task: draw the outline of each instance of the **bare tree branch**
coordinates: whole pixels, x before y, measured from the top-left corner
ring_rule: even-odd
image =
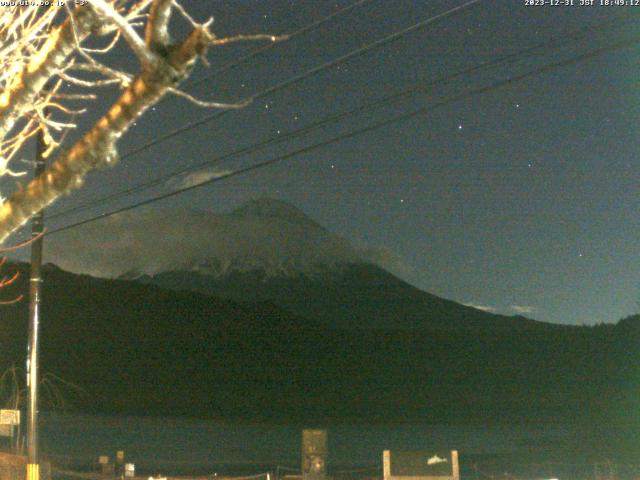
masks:
[[[4,138],[14,126],[16,121],[26,110],[30,108],[51,76],[63,68],[64,63],[75,48],[74,32],[71,19],[67,19],[63,24],[52,31],[47,40],[41,48],[15,77],[10,85],[0,95],[0,138]],[[96,17],[91,9],[80,7],[74,11],[74,22],[76,26],[78,35],[83,38],[89,34]]]
[[[213,23],[213,17],[209,18],[206,22],[202,23],[196,22],[194,18],[190,15],[180,3],[174,0],[173,5],[176,9],[190,24],[194,28],[195,28],[201,25],[204,25],[208,27]]]
[[[92,49],[84,47],[83,50],[89,53],[95,53],[100,54],[107,53],[112,50],[117,43],[121,36],[121,32],[118,30],[115,34],[111,40],[105,47],[99,48],[94,48]]]
[[[19,37],[21,28],[25,29],[32,40],[20,44],[11,50],[14,59],[0,76],[6,85],[0,96],[0,175],[16,174],[8,169],[8,162],[19,150],[26,140],[39,131],[43,132],[48,154],[57,148],[75,125],[76,117],[86,110],[83,105],[77,108],[70,108],[60,103],[65,100],[92,100],[96,95],[85,93],[84,89],[116,84],[123,88],[120,97],[96,123],[67,150],[56,150],[57,158],[45,172],[24,186],[18,184],[17,190],[5,202],[0,196],[0,243],[37,213],[60,197],[81,186],[90,171],[116,164],[118,160],[117,141],[146,110],[155,104],[166,94],[173,93],[199,106],[211,108],[241,108],[249,104],[250,100],[232,104],[200,100],[178,89],[179,83],[187,77],[198,59],[204,60],[209,46],[244,41],[279,41],[288,37],[268,35],[242,35],[218,39],[208,31],[212,20],[199,24],[174,0],[141,0],[127,10],[125,0],[91,0],[87,6],[68,10],[70,16],[46,35],[38,8],[30,9],[28,15],[16,8],[9,17],[0,15],[0,42]],[[140,72],[135,76],[99,62],[93,55],[106,52],[113,48],[121,36],[140,61]],[[174,8],[194,26],[192,32],[181,42],[172,42],[169,29],[170,19]],[[81,45],[88,35],[114,34],[114,38],[104,48],[92,50]],[[136,30],[135,22],[146,17],[143,40]],[[42,94],[45,85],[54,74],[59,78]],[[16,27],[10,20],[20,17],[22,27]],[[88,72],[85,78],[76,78],[77,71]],[[6,139],[15,130],[20,130],[13,137]],[[54,17],[46,17],[50,23]]]
[[[5,253],[18,250],[27,246],[44,236],[46,232],[46,228],[44,231],[32,237],[25,241],[18,244],[7,247],[0,247],[0,252]],[[7,259],[7,257],[3,257],[0,261],[0,268],[3,266]]]
[[[232,109],[238,109],[243,108],[251,104],[253,100],[249,99],[238,103],[223,103],[217,102],[205,101],[198,99],[184,91],[174,88],[170,88],[169,91],[173,94],[180,97],[184,98],[190,102],[200,107],[207,108]]]
[[[285,41],[288,37],[287,35],[283,35],[279,36],[264,34],[255,34],[253,35],[239,35],[231,37],[221,38],[214,38],[209,42],[213,45],[223,45],[240,42],[247,41],[260,41],[267,40],[273,42]]]
[[[0,305],[5,305],[3,306],[12,305],[18,303],[24,299],[24,294],[19,294],[17,297],[11,300],[4,300],[0,301]]]
[[[107,86],[116,84],[120,84],[123,82],[119,79],[97,80],[83,80],[72,76],[67,73],[63,72],[59,72],[58,75],[60,78],[71,84],[72,84],[88,88],[103,86]]]
[[[188,75],[199,56],[205,54],[211,36],[206,28],[199,27],[193,30],[183,42],[170,50],[165,57],[159,57],[161,61],[145,68],[104,116],[67,152],[62,153],[48,170],[32,181],[22,190],[15,193],[0,206],[0,242],[4,241],[8,235],[27,222],[29,218],[61,196],[81,186],[87,173],[95,169],[115,164],[118,160],[116,142],[139,116]]]
[[[155,0],[152,5],[145,31],[145,41],[148,47],[155,51],[159,48],[166,48],[171,42],[168,26],[171,13],[172,0]]]
[[[99,86],[116,84],[129,85],[133,79],[133,75],[130,74],[121,70],[113,69],[91,58],[88,63],[75,63],[69,66],[67,70],[74,70],[98,73],[109,79],[107,80],[98,80],[86,81],[89,87],[92,87],[91,82],[95,82],[95,86]],[[61,72],[58,76],[69,75],[65,72]],[[75,78],[76,81],[83,81],[83,80]]]
[[[158,60],[126,19],[119,14],[111,5],[104,0],[92,0],[90,4],[98,12],[108,21],[117,26],[123,37],[145,68],[149,67],[155,64]]]

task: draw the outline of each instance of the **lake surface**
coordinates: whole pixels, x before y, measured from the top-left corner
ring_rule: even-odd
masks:
[[[165,474],[248,473],[270,470],[275,471],[278,466],[299,469],[301,453],[301,433],[298,427],[283,425],[253,425],[184,418],[173,418],[42,414],[41,451],[59,464],[75,467],[96,464],[99,455],[108,455],[113,460],[116,450],[125,450],[127,462],[135,463],[137,472],[161,472]],[[571,428],[561,425],[456,426],[448,425],[339,425],[327,427],[329,439],[329,466],[334,469],[363,467],[374,471],[381,468],[383,449],[436,451],[458,449],[468,469],[471,457],[488,463],[495,456],[505,455],[541,458],[551,460],[575,441],[576,434]]]

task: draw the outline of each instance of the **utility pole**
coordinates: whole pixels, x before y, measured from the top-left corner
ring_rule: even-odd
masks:
[[[43,242],[44,215],[42,210],[32,218],[32,230],[29,308],[29,336],[27,366],[27,384],[29,392],[29,399],[27,417],[27,475],[26,480],[39,480],[40,476],[38,453],[38,389],[39,383],[38,360],[39,355],[38,348],[42,278],[41,273]],[[45,163],[44,152],[46,148],[43,131],[41,129],[37,135],[36,158],[34,172],[35,179],[45,170]],[[47,115],[46,108],[43,115]]]

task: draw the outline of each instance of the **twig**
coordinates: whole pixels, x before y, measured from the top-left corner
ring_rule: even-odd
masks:
[[[151,51],[126,19],[115,10],[110,4],[103,0],[93,0],[89,3],[94,9],[105,17],[110,22],[117,26],[125,40],[136,55],[144,67],[150,67],[154,65],[158,62],[158,58]]]
[[[283,41],[288,39],[288,35],[280,35],[280,36],[265,34],[256,34],[252,35],[239,35],[230,37],[220,38],[213,38],[210,43],[212,45],[223,45],[240,42],[247,41],[262,41],[267,40],[273,42],[278,42]]]
[[[4,253],[14,251],[24,247],[41,238],[46,234],[46,228],[41,233],[19,244],[7,247],[0,247],[0,253]],[[7,257],[3,257],[3,260],[0,261],[0,268],[5,262]]]
[[[187,93],[181,90],[174,88],[170,88],[169,91],[175,95],[184,98],[190,102],[198,106],[205,108],[235,109],[243,108],[247,106],[252,103],[253,99],[251,98],[238,103],[225,103],[205,101],[198,99]]]

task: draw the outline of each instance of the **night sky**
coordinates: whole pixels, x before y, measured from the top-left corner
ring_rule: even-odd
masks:
[[[290,202],[333,232],[358,244],[392,249],[405,263],[395,273],[421,289],[453,300],[505,314],[521,314],[541,320],[573,324],[611,322],[638,310],[640,295],[640,244],[637,190],[640,178],[637,161],[640,107],[638,90],[640,6],[572,6],[526,6],[524,0],[484,0],[366,53],[228,113],[128,157],[127,153],[167,132],[214,113],[172,97],[140,119],[120,144],[123,161],[115,169],[92,174],[83,189],[52,206],[49,216],[100,197],[290,131],[369,102],[546,43],[546,47],[516,56],[510,61],[444,80],[395,102],[332,123],[303,136],[196,171],[198,175],[162,183],[158,187],[47,221],[51,230],[168,191],[192,181],[280,155],[398,115],[445,101],[442,107],[295,157],[274,165],[152,204],[154,209],[190,208],[206,212],[227,212],[253,198],[266,196]],[[308,33],[277,45],[243,64],[216,75],[215,70],[266,44],[246,44],[213,48],[209,54],[210,68],[198,67],[184,88],[201,99],[234,102],[465,2],[449,0],[410,1],[370,0]],[[215,16],[214,31],[219,37],[239,33],[289,33],[350,5],[353,1],[189,1],[181,2],[197,20]],[[449,98],[623,41],[627,46],[454,101]],[[125,49],[113,60],[128,67],[135,65]],[[101,113],[116,92],[108,92],[95,106]],[[82,132],[94,117],[87,115],[80,124]]]

